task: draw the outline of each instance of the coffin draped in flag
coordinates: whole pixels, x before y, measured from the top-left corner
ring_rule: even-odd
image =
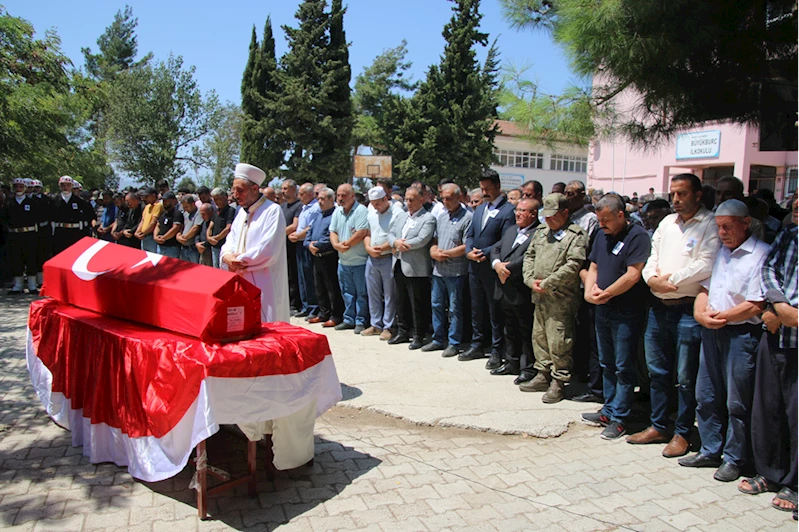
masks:
[[[43,294],[65,303],[102,314],[153,326],[198,338],[205,342],[222,342],[249,338],[260,330],[261,305],[259,289],[236,274],[86,237],[46,262],[43,267],[44,279]]]

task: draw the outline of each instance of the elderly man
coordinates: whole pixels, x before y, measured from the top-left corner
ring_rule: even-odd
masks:
[[[435,239],[430,251],[433,262],[432,312],[433,324],[433,341],[422,347],[422,351],[433,351],[443,349],[442,357],[451,357],[458,354],[463,341],[465,296],[468,285],[468,261],[465,256],[466,251],[465,238],[472,221],[472,214],[460,202],[461,190],[456,184],[444,184],[439,194],[445,210],[437,216]]]
[[[409,333],[412,325],[413,331],[413,339],[409,346],[411,350],[420,349],[430,323],[431,314],[430,303],[430,282],[431,260],[429,249],[436,225],[435,219],[424,207],[424,197],[417,187],[409,187],[405,194],[405,203],[408,210],[407,214],[403,213],[394,218],[388,234],[388,243],[393,251],[392,263],[397,292],[398,331],[396,335],[388,340],[389,344],[397,344],[409,341]]]
[[[542,213],[547,224],[535,232],[524,259],[523,272],[524,283],[533,291],[533,301],[536,305],[533,328],[533,345],[536,362],[534,367],[539,371],[533,380],[519,384],[520,391],[546,391],[541,400],[545,403],[556,403],[562,400],[565,383],[571,379],[573,339],[575,335],[575,317],[581,294],[579,272],[586,258],[587,236],[581,228],[569,220],[568,198],[561,194],[550,194],[545,198]]]
[[[532,333],[534,308],[530,289],[524,283],[522,268],[525,256],[533,235],[540,223],[538,216],[539,204],[536,200],[525,198],[520,201],[515,209],[516,230],[506,231],[501,240],[491,252],[491,265],[498,278],[494,298],[499,301],[505,318],[505,333],[506,339],[503,365],[491,371],[491,375],[517,375],[514,384],[519,385],[534,378],[534,358],[532,342]]]
[[[379,335],[381,340],[390,340],[396,313],[396,298],[394,280],[392,274],[392,257],[391,248],[388,239],[392,221],[398,216],[404,216],[404,212],[394,210],[384,188],[378,186],[368,190],[368,197],[370,201],[370,208],[368,212],[369,233],[364,239],[364,246],[369,256],[365,269],[370,313],[370,327],[366,328],[361,334],[367,336]]]
[[[704,280],[694,306],[694,318],[703,327],[700,361],[696,386],[698,428],[702,444],[699,454],[679,459],[679,464],[686,467],[718,467],[713,478],[725,482],[736,480],[751,457],[747,455],[750,439],[751,406],[753,397],[756,349],[762,332],[760,315],[765,306],[765,296],[761,283],[761,273],[770,247],[750,234],[748,209],[742,201],[731,199],[720,204],[716,210],[715,221],[722,246],[715,260],[710,278]]]
[[[599,358],[602,370],[604,405],[597,413],[584,413],[581,418],[590,424],[601,425],[605,427],[601,434],[602,439],[614,440],[624,435],[631,412],[636,382],[636,364],[639,342],[644,324],[647,289],[641,278],[641,272],[650,254],[650,239],[643,227],[627,222],[624,203],[618,195],[608,194],[596,204],[596,214],[601,231],[597,236],[589,255],[590,266],[585,279],[584,299],[596,307],[595,328]]]
[[[213,266],[211,247],[208,242],[208,233],[209,226],[213,223],[214,209],[210,203],[203,203],[199,209],[199,214],[201,219],[201,223],[198,234],[196,238],[195,247],[199,255],[199,264],[206,266]]]
[[[143,197],[145,205],[142,211],[142,216],[141,221],[134,233],[134,237],[141,242],[141,249],[151,252],[158,252],[158,245],[154,239],[154,232],[164,208],[162,203],[158,201],[158,192],[153,186],[146,189]],[[168,188],[161,194],[164,195],[169,192]]]
[[[355,334],[360,334],[365,328],[365,324],[369,318],[368,301],[365,272],[366,263],[368,255],[364,246],[363,240],[368,233],[369,225],[367,208],[355,201],[355,195],[352,186],[348,184],[343,184],[338,187],[336,195],[338,206],[330,222],[330,239],[334,248],[339,254],[338,276],[345,307],[343,322],[335,326],[336,330],[354,329]]]
[[[334,327],[343,322],[344,306],[338,278],[338,253],[334,248],[330,239],[330,225],[335,208],[335,192],[327,187],[320,187],[317,196],[320,211],[311,214],[308,231],[303,245],[313,255],[314,281],[319,308],[317,316],[308,319],[309,323],[322,323],[323,327]]]
[[[310,183],[305,183],[298,188],[301,207],[297,217],[297,224],[294,232],[288,235],[289,241],[294,242],[296,250],[296,264],[300,298],[302,307],[296,317],[305,317],[306,321],[310,318],[316,316],[318,309],[318,305],[314,283],[312,255],[303,244],[310,228],[313,216],[320,211],[318,203],[314,193],[314,186]]]
[[[176,235],[176,239],[180,245],[180,259],[195,264],[199,264],[200,254],[196,246],[198,236],[203,219],[199,214],[199,210],[196,204],[197,200],[196,196],[192,194],[187,194],[182,198],[181,203],[183,211],[183,223],[182,230]]]
[[[479,206],[483,204],[483,191],[479,188],[469,191],[469,195],[468,210],[473,213]]]
[[[211,250],[212,267],[220,268],[220,251],[225,242],[237,213],[237,210],[229,204],[227,195],[223,189],[219,188],[214,188],[211,193],[213,202],[217,206],[214,215],[206,230],[206,240]]]
[[[90,227],[95,218],[95,212],[91,205],[73,192],[74,182],[69,176],[62,176],[59,180],[60,195],[55,198],[51,206],[51,213],[50,218],[52,222],[54,254],[58,254],[78,241],[85,235],[82,229]]]
[[[650,427],[627,438],[629,444],[667,443],[662,455],[671,458],[685,455],[689,449],[689,439],[694,424],[696,405],[695,388],[701,341],[701,327],[694,318],[694,302],[701,289],[701,282],[710,276],[719,244],[714,215],[702,205],[702,186],[698,177],[692,174],[679,174],[671,179],[671,191],[675,213],[663,219],[652,238],[651,253],[642,274],[652,294],[644,340],[647,367],[651,378],[650,396],[651,404]],[[669,402],[675,386],[674,370],[676,365],[678,388],[678,409],[673,438],[670,433]]]
[[[298,187],[296,182],[291,179],[285,179],[281,185],[281,192],[284,201],[280,206],[284,216],[286,225],[286,238],[287,236],[286,248],[290,302],[290,311],[292,316],[300,317],[304,317],[308,314],[302,312],[302,302],[300,297],[300,293],[298,275],[296,243],[288,237],[295,232],[298,225],[298,217],[303,204],[298,197]],[[296,316],[301,313],[303,316]]]
[[[158,219],[157,224],[153,233],[153,237],[158,246],[158,253],[165,256],[178,259],[180,258],[180,244],[176,238],[178,234],[182,232],[183,224],[183,214],[177,207],[178,200],[174,193],[168,191],[163,195],[162,202],[164,207],[164,211]]]
[[[259,190],[266,176],[262,170],[249,164],[239,163],[235,168],[232,191],[237,202],[241,207],[220,252],[220,261],[226,268],[242,277],[261,289],[262,322],[289,322],[288,286],[285,253],[285,221],[279,206],[267,199]]]
[[[513,208],[500,193],[501,187],[499,175],[494,170],[488,170],[481,177],[479,182],[485,201],[474,212],[472,223],[467,231],[466,242],[467,258],[470,262],[470,284],[472,329],[471,347],[459,355],[457,360],[466,361],[485,357],[484,348],[490,346],[491,354],[485,369],[497,369],[502,363],[502,343],[504,320],[498,302],[493,299],[497,277],[490,264],[489,258],[491,251],[500,241],[504,232],[515,226]]]
[[[798,300],[797,279],[797,228],[799,201],[795,194],[791,201],[792,210],[791,221],[777,236],[769,251],[760,277],[768,307],[761,316],[767,330],[762,334],[757,355],[751,427],[753,462],[756,475],[741,482],[738,489],[744,493],[753,494],[780,490],[772,502],[772,507],[784,511],[797,511],[797,315]]]

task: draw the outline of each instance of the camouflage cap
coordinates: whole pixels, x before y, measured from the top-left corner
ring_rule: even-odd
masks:
[[[555,215],[560,211],[568,208],[568,200],[565,195],[558,193],[551,193],[544,198],[543,204],[543,208],[541,211],[541,216],[548,217]]]

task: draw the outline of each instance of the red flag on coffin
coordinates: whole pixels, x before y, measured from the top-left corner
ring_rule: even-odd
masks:
[[[85,237],[45,263],[43,268],[44,278],[43,294],[65,303],[115,317],[155,326],[173,332],[196,337],[205,342],[221,342],[249,338],[260,329],[261,306],[259,289],[236,274],[206,266],[202,266],[148,252]]]

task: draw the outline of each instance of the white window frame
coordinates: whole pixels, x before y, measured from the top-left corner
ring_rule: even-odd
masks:
[[[550,170],[584,174],[587,173],[587,157],[569,155],[553,154],[550,159]]]

